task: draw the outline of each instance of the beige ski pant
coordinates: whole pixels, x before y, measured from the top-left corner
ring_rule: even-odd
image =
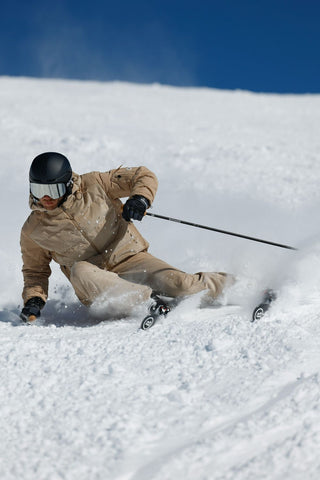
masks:
[[[209,290],[213,298],[220,295],[229,277],[226,273],[204,272],[189,274],[181,271],[154,257],[147,252],[140,252],[124,261],[109,271],[102,269],[87,261],[80,261],[74,264],[71,270],[70,280],[79,299],[84,305],[91,305],[100,295],[121,299],[126,302],[126,307],[138,305],[148,300],[152,292],[170,297],[182,297],[197,293],[203,290]]]

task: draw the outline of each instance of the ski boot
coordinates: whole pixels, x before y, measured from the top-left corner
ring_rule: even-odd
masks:
[[[260,304],[254,309],[251,322],[253,322],[262,318],[269,309],[271,304],[277,297],[276,293],[271,289],[267,289],[269,290],[264,291],[262,300]]]
[[[150,313],[143,319],[140,327],[142,330],[146,330],[150,328],[154,325],[156,321],[159,316],[166,316],[170,311],[171,310],[169,306],[161,299],[156,295],[152,295],[152,298],[153,302],[150,307],[149,309]]]

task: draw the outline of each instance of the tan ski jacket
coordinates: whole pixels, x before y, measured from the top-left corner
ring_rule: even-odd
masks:
[[[145,167],[120,168],[106,172],[93,172],[82,175],[73,174],[73,186],[72,193],[61,206],[49,211],[39,206],[30,198],[30,206],[33,211],[24,224],[21,231],[21,248],[23,263],[24,288],[22,294],[24,302],[35,296],[41,297],[46,302],[48,293],[48,279],[51,273],[50,264],[52,259],[57,262],[65,275],[69,278],[72,265],[78,261],[87,260],[102,268],[110,269],[129,257],[139,252],[147,250],[149,245],[131,222],[126,222],[122,217],[122,202],[118,199],[135,195],[144,195],[152,204],[156,192],[158,183],[155,175]]]

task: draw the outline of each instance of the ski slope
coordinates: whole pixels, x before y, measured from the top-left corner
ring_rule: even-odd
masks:
[[[83,82],[0,77],[1,238],[0,321],[1,366],[0,383],[0,480],[185,480],[318,479],[320,474],[320,313],[320,188],[320,95],[270,95],[238,91],[225,91],[116,83]],[[157,174],[160,185],[152,212],[298,247],[297,253],[149,217],[137,226],[150,243],[151,253],[188,272],[218,270],[236,274],[238,281],[221,300],[221,307],[200,309],[201,294],[186,299],[169,316],[145,332],[138,329],[141,317],[103,321],[103,304],[91,312],[81,306],[57,266],[52,265],[49,300],[38,324],[29,327],[20,325],[22,279],[19,240],[20,228],[28,214],[28,169],[33,158],[41,152],[55,150],[66,155],[77,173],[127,166],[145,165]],[[256,324],[250,323],[251,312],[262,289],[271,286],[278,291],[278,299],[268,314]]]

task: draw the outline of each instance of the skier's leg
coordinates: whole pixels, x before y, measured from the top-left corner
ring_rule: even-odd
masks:
[[[118,273],[121,278],[133,282],[148,285],[156,293],[172,297],[180,297],[197,293],[204,290],[209,290],[214,299],[221,294],[223,289],[231,277],[223,272],[201,272],[194,274],[189,274],[173,267],[161,260],[154,257],[147,252],[140,252],[113,268],[114,272]]]
[[[120,277],[115,273],[104,270],[86,261],[79,261],[71,267],[70,279],[76,294],[81,302],[87,306],[91,305],[98,298],[102,297],[109,301],[112,301],[112,308],[116,310],[119,305],[118,313],[128,314],[136,306],[148,300],[152,292],[150,287],[130,282]]]

